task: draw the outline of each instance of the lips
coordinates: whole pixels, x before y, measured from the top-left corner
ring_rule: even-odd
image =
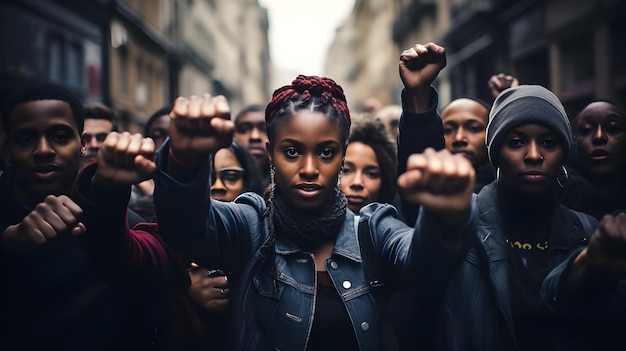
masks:
[[[363,204],[366,200],[366,198],[361,196],[358,196],[346,195],[347,200],[349,204],[354,205],[359,205]]]
[[[594,161],[600,161],[606,159],[610,156],[610,153],[603,149],[594,149],[590,154],[590,158]]]
[[[249,150],[251,154],[256,155],[264,155],[266,150],[264,148],[258,147],[250,147]]]
[[[542,181],[546,179],[546,175],[543,173],[536,171],[528,171],[530,172],[525,172],[522,174],[522,178],[527,181],[534,182],[538,182]]]
[[[58,173],[59,167],[55,165],[46,165],[44,166],[38,166],[33,168],[32,171],[36,178],[43,180],[46,180],[52,178]]]
[[[304,184],[299,184],[295,186],[299,194],[303,197],[314,197],[318,196],[322,189],[322,188],[319,184],[307,183],[302,183]]]

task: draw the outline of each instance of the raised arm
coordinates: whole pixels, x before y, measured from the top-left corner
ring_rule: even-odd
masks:
[[[155,151],[152,139],[144,137],[140,134],[121,133],[113,132],[108,135],[99,150],[97,163],[88,167],[79,175],[75,198],[84,210],[83,220],[88,231],[86,239],[90,243],[89,248],[95,254],[94,259],[102,261],[102,266],[120,272],[162,273],[169,269],[174,262],[158,232],[157,226],[153,224],[141,224],[130,230],[126,219],[128,202],[132,184],[151,178],[156,167],[153,161]]]
[[[401,98],[403,111],[399,124],[398,147],[398,176],[407,170],[407,161],[410,155],[416,153],[421,153],[429,147],[439,151],[445,147],[442,121],[437,111],[438,95],[432,84],[440,72],[446,65],[446,56],[444,48],[433,43],[423,44],[418,44],[402,52],[399,62],[399,74],[404,86]],[[403,197],[402,206],[403,215],[410,224],[414,223],[420,206],[407,202]]]
[[[247,226],[256,221],[242,219],[245,211],[254,211],[253,206],[244,206],[210,200],[210,190],[211,156],[221,148],[230,146],[234,130],[227,101],[223,96],[212,96],[207,94],[202,97],[178,98],[171,113],[171,121],[168,140],[159,151],[157,157],[157,172],[155,176],[155,204],[160,231],[169,244],[184,255],[186,259],[194,262],[203,267],[218,267],[227,269],[227,263],[220,261],[227,256],[226,251],[239,249],[246,244],[248,231]],[[261,215],[250,214],[256,218]]]

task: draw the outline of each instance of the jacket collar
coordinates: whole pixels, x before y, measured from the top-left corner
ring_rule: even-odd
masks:
[[[355,216],[353,212],[348,210],[346,213],[346,217],[342,228],[338,234],[333,250],[333,254],[345,257],[356,262],[361,262],[362,260],[356,233],[355,228]],[[275,252],[278,255],[288,255],[304,251],[300,248],[289,241],[276,239]]]

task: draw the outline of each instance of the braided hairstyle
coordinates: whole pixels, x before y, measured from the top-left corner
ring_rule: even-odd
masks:
[[[315,112],[325,114],[331,122],[335,122],[341,131],[341,140],[346,146],[351,124],[350,113],[342,87],[333,80],[325,77],[298,75],[291,83],[274,91],[272,99],[268,104],[265,111],[266,128],[270,147],[276,138],[277,129],[282,123],[301,111]],[[269,217],[269,236],[261,250],[262,254],[268,258],[272,255],[275,241],[274,212],[275,207],[273,199],[275,186],[272,181],[264,195],[267,205],[267,213]],[[271,166],[270,173],[274,172],[273,166]]]
[[[346,142],[349,132],[351,120],[349,111],[343,89],[336,82],[329,78],[314,76],[308,76],[300,75],[295,78],[290,85],[286,85],[278,89],[273,93],[273,97],[266,107],[265,114],[268,138],[271,145],[276,133],[276,126],[296,113],[300,111],[318,112],[326,115],[332,121],[336,122],[341,129],[342,133],[342,141]]]

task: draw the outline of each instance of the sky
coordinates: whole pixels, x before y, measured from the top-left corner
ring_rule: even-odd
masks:
[[[335,36],[336,30],[347,16],[351,13],[354,5],[354,0],[259,0],[259,4],[268,10],[269,22],[269,42],[271,59],[276,69],[288,73],[312,75],[323,75],[326,53],[328,48]]]

